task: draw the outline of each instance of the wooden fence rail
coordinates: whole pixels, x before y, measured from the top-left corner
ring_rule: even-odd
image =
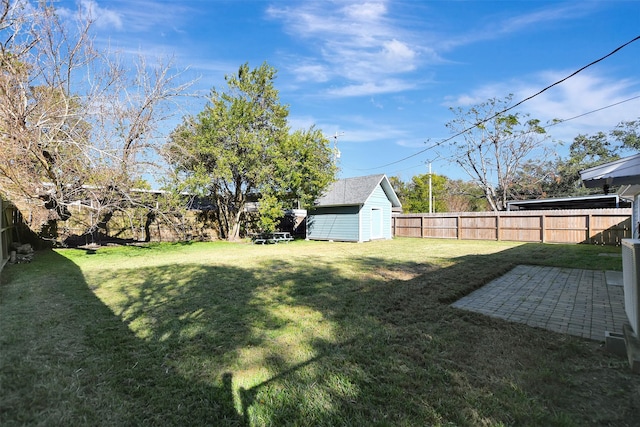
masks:
[[[399,214],[392,217],[393,236],[402,237],[435,238],[469,240],[495,240],[554,243],[583,243],[613,245],[621,245],[621,238],[632,238],[631,208],[618,208],[614,209],[522,211],[500,212],[478,212],[419,214]]]

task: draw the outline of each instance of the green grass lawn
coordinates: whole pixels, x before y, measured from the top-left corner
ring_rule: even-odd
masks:
[[[450,308],[450,303],[521,263],[621,271],[621,258],[600,255],[620,252],[619,248],[589,246],[408,239],[358,244],[296,241],[289,244],[261,245],[224,243],[158,244],[145,247],[107,247],[93,254],[74,249],[39,252],[32,263],[5,266],[0,287],[0,425],[118,425],[385,426],[522,426],[637,425],[640,421],[640,376],[632,374],[625,359],[608,354],[599,343],[554,333]]]

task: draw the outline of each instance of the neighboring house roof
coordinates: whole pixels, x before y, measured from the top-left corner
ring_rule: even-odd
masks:
[[[377,174],[368,176],[349,178],[339,180],[330,185],[321,197],[316,200],[315,206],[339,206],[364,205],[378,185],[381,185],[393,207],[401,207],[401,204],[387,177],[383,174]]]
[[[512,201],[507,203],[507,211],[520,210],[538,210],[561,209],[584,209],[630,207],[631,203],[621,195],[617,194],[611,194],[609,195],[592,195],[577,197],[553,198],[532,200]]]
[[[585,186],[589,188],[608,186],[615,186],[629,184],[640,184],[640,154],[632,156],[587,169],[580,172],[581,178]]]

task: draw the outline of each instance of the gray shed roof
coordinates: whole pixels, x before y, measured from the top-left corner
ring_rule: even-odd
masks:
[[[383,174],[366,176],[342,179],[333,183],[315,203],[316,206],[339,206],[362,205],[366,202],[378,185],[381,185],[393,207],[401,207],[401,204],[387,177]]]

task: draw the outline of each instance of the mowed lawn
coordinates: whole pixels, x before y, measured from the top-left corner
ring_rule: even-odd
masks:
[[[38,252],[33,263],[5,266],[0,283],[0,426],[16,425],[301,426],[528,426],[638,425],[640,421],[640,375],[632,374],[625,359],[607,353],[601,344],[451,308],[450,303],[521,263],[607,270],[621,270],[620,248],[579,245],[550,245],[504,242],[397,239],[362,244],[300,241],[275,245],[218,242],[102,248],[95,255],[72,249]]]

